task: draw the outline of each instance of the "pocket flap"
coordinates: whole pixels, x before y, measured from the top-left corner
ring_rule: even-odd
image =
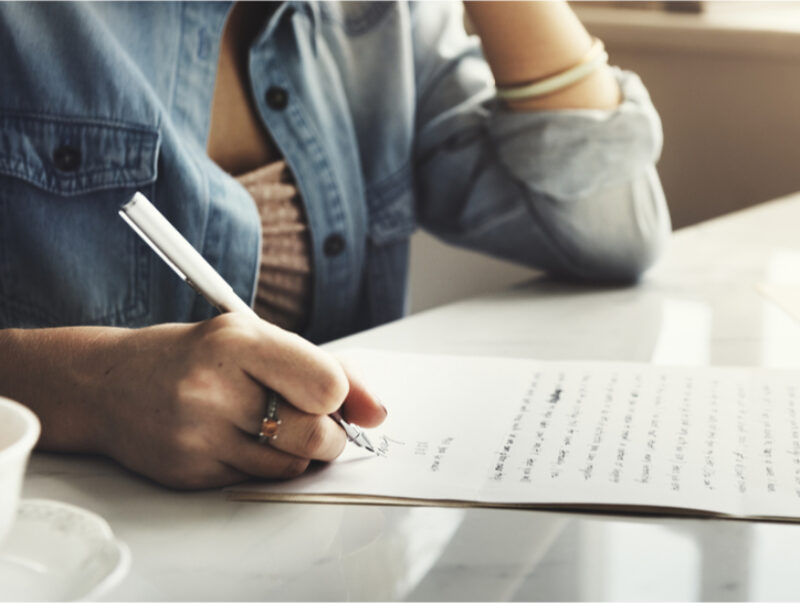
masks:
[[[0,113],[0,173],[21,179],[46,191],[62,195],[75,195],[105,189],[121,187],[135,187],[154,182],[157,175],[157,161],[160,138],[158,129],[121,123],[61,117]]]
[[[380,245],[407,239],[411,236],[416,229],[416,217],[414,191],[410,184],[411,180],[408,168],[404,168],[379,185],[370,187],[367,192],[367,201],[369,209],[369,236],[373,243]]]

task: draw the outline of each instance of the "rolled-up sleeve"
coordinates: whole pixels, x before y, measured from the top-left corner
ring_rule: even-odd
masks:
[[[574,279],[633,281],[656,260],[670,232],[669,214],[655,167],[662,145],[661,123],[644,86],[635,74],[613,68],[624,99],[614,110],[574,109],[523,112],[510,110],[495,95],[491,73],[481,54],[479,40],[463,33],[460,4],[414,3],[412,28],[415,33],[415,61],[417,93],[415,180],[420,225],[444,240]]]

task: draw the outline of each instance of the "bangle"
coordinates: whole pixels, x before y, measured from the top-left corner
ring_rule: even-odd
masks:
[[[561,72],[529,84],[497,87],[497,97],[506,100],[516,100],[533,98],[547,95],[567,87],[586,77],[608,61],[608,55],[601,40],[593,37],[592,45],[584,57],[575,65]]]

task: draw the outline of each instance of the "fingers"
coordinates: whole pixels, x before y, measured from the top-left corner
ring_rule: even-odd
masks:
[[[379,426],[387,416],[387,410],[378,397],[371,393],[365,386],[361,378],[352,366],[348,365],[346,361],[340,361],[349,383],[349,391],[341,410],[342,417],[347,421],[369,428]]]
[[[225,485],[252,476],[278,478],[294,476],[304,471],[311,459],[330,460],[341,454],[347,439],[342,429],[326,415],[342,406],[349,391],[348,376],[333,357],[303,339],[253,317],[230,313],[192,325],[160,325],[135,331],[120,342],[124,363],[119,364],[103,384],[104,399],[123,401],[103,408],[104,433],[103,452],[127,467],[168,486],[186,489]],[[277,439],[265,445],[257,442],[258,429],[267,410],[266,398],[269,387],[289,400],[277,410],[282,421]],[[370,401],[355,390],[353,408],[370,422]]]
[[[289,479],[301,475],[309,466],[311,459],[294,456],[265,444],[260,444],[256,439],[246,439],[240,434],[240,438],[237,443],[230,448],[230,459],[225,462],[235,470],[249,476],[264,479]]]
[[[222,339],[227,349],[233,348],[234,354],[233,358],[240,368],[263,386],[272,388],[283,396],[298,409],[311,414],[326,415],[339,408],[347,395],[349,387],[347,378],[339,362],[329,354],[301,337],[258,319],[243,314],[227,313],[208,321],[210,328],[218,328],[219,332],[211,333],[210,338]]]
[[[234,458],[226,462],[233,468],[252,477],[263,479],[290,479],[298,476],[305,472],[311,462],[311,459],[294,456],[265,444],[259,444],[255,439],[242,442],[234,448],[236,453]]]
[[[236,470],[254,477],[270,479],[286,479],[298,476],[306,470],[311,460],[331,461],[340,454],[346,443],[346,437],[343,430],[328,417],[318,417],[306,416],[287,405],[282,405],[280,413],[281,423],[277,432],[277,437],[262,443],[258,441],[257,436],[239,431],[231,440],[230,445],[226,446],[225,462]]]
[[[266,411],[268,391],[262,384],[245,375],[243,379],[229,381],[229,388],[226,395],[228,401],[226,405],[226,418],[243,432],[250,434],[257,434]]]
[[[276,449],[298,457],[327,461],[332,460],[340,455],[346,443],[346,435],[343,429],[328,416],[311,415],[295,409],[285,401],[278,404],[277,412],[273,418],[280,421],[274,435],[264,443]]]
[[[289,478],[301,474],[312,460],[330,461],[340,455],[348,441],[344,430],[327,415],[339,409],[345,420],[373,428],[386,418],[386,410],[351,368],[345,369],[336,358],[298,336],[248,315],[228,313],[197,325],[190,360],[194,369],[184,371],[177,391],[196,412],[182,414],[193,429],[202,429],[208,434],[194,439],[209,449],[206,454],[222,463],[230,472],[213,477],[211,481],[238,479],[244,475],[273,479]],[[276,438],[263,443],[258,443],[258,434],[267,411],[267,395],[270,388],[286,399],[280,403],[277,411],[280,422]],[[207,424],[193,425],[202,418]]]

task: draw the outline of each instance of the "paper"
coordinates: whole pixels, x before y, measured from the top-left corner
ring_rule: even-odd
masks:
[[[383,452],[380,458],[350,445],[341,458],[293,481],[251,483],[228,490],[234,500],[340,501],[562,508],[608,508],[800,520],[800,375],[795,371],[736,368],[675,368],[629,363],[540,362],[524,359],[416,355],[362,350],[349,355],[363,377],[390,410],[386,423],[368,434]]]
[[[800,321],[800,284],[794,283],[763,283],[758,286],[759,292],[765,297],[773,302],[795,320]]]

